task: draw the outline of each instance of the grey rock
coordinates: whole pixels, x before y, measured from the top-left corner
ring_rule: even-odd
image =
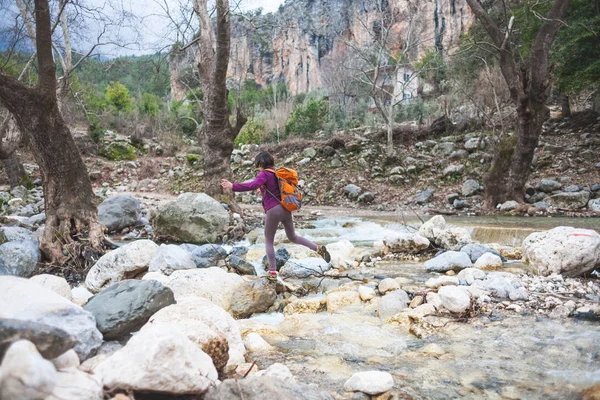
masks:
[[[129,195],[117,195],[104,200],[98,207],[98,217],[100,222],[106,226],[109,231],[118,231],[124,228],[136,225],[141,215],[140,201]]]
[[[304,149],[303,154],[306,158],[307,157],[311,159],[313,158],[317,155],[317,151],[312,147],[309,147]]]
[[[358,199],[359,195],[362,193],[362,189],[359,187],[355,185],[351,184],[344,186],[344,193],[349,199],[353,200]]]
[[[449,165],[444,169],[443,174],[445,176],[456,175],[460,175],[464,173],[466,168],[463,164],[451,164],[453,165]]]
[[[370,203],[374,201],[375,197],[373,193],[369,192],[365,192],[358,197],[358,202],[361,203]]]
[[[31,239],[33,238],[33,234],[31,230],[25,228],[13,226],[5,226],[0,228],[0,243],[23,240]]]
[[[483,254],[487,253],[491,253],[499,257],[504,261],[507,259],[503,258],[500,253],[493,249],[481,244],[468,244],[460,249],[460,251],[467,254],[473,263],[477,261]]]
[[[343,164],[341,160],[339,158],[335,157],[334,157],[330,163],[331,167],[335,168],[339,168],[343,166]]]
[[[287,261],[280,271],[281,276],[285,277],[300,278],[306,278],[314,275],[319,276],[331,268],[331,264],[326,263],[322,258],[306,258],[301,260],[291,259]]]
[[[461,196],[457,193],[450,193],[452,194],[448,194],[446,197],[447,202],[452,205],[453,203],[454,205],[454,201],[459,199],[460,197]]]
[[[241,275],[256,275],[256,272],[254,266],[242,258],[233,254],[229,259],[229,265],[237,271]]]
[[[291,257],[290,253],[284,248],[279,248],[275,253],[276,263],[276,267],[278,271],[284,266]],[[262,264],[265,269],[269,269],[269,264],[267,256],[265,255],[262,260]]]
[[[74,347],[77,343],[75,339],[65,331],[57,327],[35,322],[16,319],[0,318],[0,360],[2,359],[5,351],[11,343],[20,340],[27,340],[33,343],[43,357],[50,360],[55,358],[63,354]]]
[[[0,246],[0,275],[11,275],[23,277],[30,277],[37,270],[37,264],[41,258],[41,253],[39,249],[39,243],[34,240],[20,240],[5,243]]]
[[[600,184],[595,184],[591,185],[591,188],[590,188],[592,192],[596,192],[600,191]]]
[[[453,208],[458,209],[456,210],[461,210],[469,207],[469,205],[468,201],[464,200],[460,200],[456,199],[453,203]]]
[[[587,206],[589,210],[598,213],[600,213],[600,198],[596,199],[593,199],[589,201]]]
[[[230,255],[234,255],[243,258],[245,258],[246,254],[247,254],[249,249],[247,247],[243,246],[237,246],[233,247],[231,252]]]
[[[579,192],[581,189],[581,187],[577,185],[571,185],[564,188],[565,193],[566,192]]]
[[[332,396],[324,390],[312,385],[299,384],[267,376],[261,376],[238,380],[231,379],[223,381],[220,385],[211,388],[205,396],[203,400],[238,400],[243,397],[246,400],[268,400],[272,399],[283,400],[335,400]]]
[[[150,262],[149,267],[149,272],[160,271],[165,275],[169,275],[176,270],[187,269],[192,269],[196,268],[196,264],[191,254],[187,251],[179,246],[170,244],[161,244],[156,253]]]
[[[462,195],[466,197],[472,196],[478,193],[481,189],[481,188],[478,182],[472,179],[471,179],[464,181],[462,188]]]
[[[319,153],[324,156],[326,157],[330,157],[334,156],[336,152],[334,148],[330,146],[325,146],[319,150]]]
[[[26,199],[29,195],[29,191],[23,186],[18,186],[13,188],[10,192],[11,196],[15,198],[17,198]]]
[[[407,308],[410,302],[409,296],[405,291],[401,289],[397,289],[388,293],[381,297],[379,304],[377,313],[380,318],[385,319],[389,318],[395,315],[401,311]]]
[[[544,179],[540,181],[540,182],[536,187],[537,190],[542,191],[546,193],[551,193],[552,191],[560,189],[562,186],[562,184],[554,180],[546,179]]]
[[[172,290],[156,281],[150,280],[125,280],[108,287],[90,299],[83,308],[94,315],[98,328],[103,334],[105,340],[121,339],[138,330],[148,321],[151,316],[164,307],[175,303],[174,296]]]
[[[434,194],[434,190],[428,189],[418,193],[416,197],[416,201],[417,203],[422,205],[430,202],[433,198]]]
[[[436,144],[434,148],[433,146],[432,153],[433,155],[441,157],[449,156],[456,148],[456,147],[455,143],[449,142],[443,142],[438,144]]]
[[[424,265],[427,271],[432,272],[446,272],[450,270],[458,271],[462,269],[472,267],[472,263],[469,256],[465,252],[447,251],[425,262]]]
[[[527,200],[528,203],[533,204],[544,200],[547,196],[547,194],[543,192],[538,192],[529,197]]]
[[[590,192],[584,191],[579,192],[564,192],[556,194],[546,198],[545,202],[554,207],[568,209],[577,209],[582,208],[586,206],[590,198]]]
[[[459,149],[452,152],[448,158],[453,161],[459,161],[468,158],[469,154],[468,152],[462,149]]]
[[[506,212],[512,211],[518,208],[519,207],[519,203],[518,202],[513,200],[508,200],[510,201],[507,201],[500,206],[500,210]]]
[[[483,288],[489,292],[492,296],[497,298],[506,299],[510,298],[510,294],[517,289],[509,282],[509,281],[501,277],[489,277],[485,280],[478,280],[473,283],[473,286],[478,286]],[[518,294],[514,294],[513,297],[518,297]]]
[[[470,151],[474,151],[478,149],[484,149],[485,147],[485,142],[478,137],[476,138],[472,138],[466,141],[465,145],[464,146],[466,150]]]
[[[249,318],[252,314],[266,312],[274,303],[277,297],[275,286],[265,278],[245,282],[237,287],[233,294],[231,312],[235,318]]]
[[[550,207],[548,203],[544,201],[539,201],[535,203],[534,204],[535,207],[543,210],[547,210]]]
[[[227,259],[227,251],[222,246],[214,244],[206,244],[201,246],[190,244],[183,244],[179,246],[191,254],[197,268],[206,268],[217,265],[219,261]]]

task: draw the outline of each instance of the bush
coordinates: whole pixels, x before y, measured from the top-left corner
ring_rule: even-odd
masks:
[[[158,116],[160,109],[160,101],[159,97],[153,94],[149,93],[144,93],[140,100],[140,111],[142,115],[146,115],[152,117]]]
[[[251,119],[252,120],[247,121],[239,133],[234,142],[238,146],[246,144],[260,144],[265,131],[265,127],[263,121]]]
[[[104,127],[101,124],[99,120],[96,116],[92,116],[89,118],[88,133],[92,139],[96,143],[100,143],[103,139],[105,131]]]
[[[304,134],[313,133],[323,128],[325,122],[328,116],[328,105],[325,99],[319,100],[312,98],[305,103],[294,108],[290,117],[285,126],[285,135],[287,136],[293,134]]]
[[[127,114],[131,112],[133,101],[128,89],[124,85],[119,82],[113,82],[106,87],[106,99],[109,105],[119,112],[123,112]]]
[[[135,147],[127,143],[123,142],[113,142],[104,147],[100,150],[100,154],[107,158],[109,160],[115,161],[130,160],[135,160],[137,156]]]

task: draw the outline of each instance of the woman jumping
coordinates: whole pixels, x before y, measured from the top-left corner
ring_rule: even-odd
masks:
[[[272,171],[274,170],[274,158],[268,151],[261,151],[255,158],[255,166],[261,170],[253,181],[248,183],[232,183],[223,178],[221,184],[223,188],[231,189],[235,192],[243,192],[255,190],[260,188],[262,196],[262,204],[266,215],[264,232],[267,258],[268,258],[270,268],[268,278],[272,280],[277,280],[277,272],[274,245],[274,240],[277,229],[280,222],[283,224],[287,237],[291,242],[305,246],[318,253],[326,262],[330,262],[331,257],[325,246],[318,246],[314,243],[302,237],[296,235],[294,225],[292,213],[284,208],[281,204],[280,193],[277,177]]]

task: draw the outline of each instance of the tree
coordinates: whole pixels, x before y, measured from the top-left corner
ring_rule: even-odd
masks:
[[[220,182],[221,178],[227,178],[231,177],[230,158],[234,148],[234,140],[247,120],[237,108],[236,125],[232,126],[229,120],[228,91],[226,82],[230,53],[230,13],[228,0],[216,0],[216,27],[213,31],[206,0],[194,0],[194,9],[199,21],[200,28],[198,40],[200,52],[198,66],[203,95],[202,107],[204,120],[200,133],[200,142],[203,148],[204,156],[204,180],[206,193],[215,198],[220,199],[222,192]],[[233,201],[232,193],[226,193],[229,201]]]
[[[124,85],[119,82],[112,82],[106,89],[106,100],[115,110],[119,112],[123,112],[127,114],[132,110],[133,100],[128,89]]]
[[[0,102],[14,117],[18,128],[27,138],[31,149],[41,170],[45,199],[46,225],[40,241],[40,248],[46,258],[54,262],[59,262],[65,259],[63,252],[63,244],[72,243],[77,236],[87,231],[90,247],[100,250],[103,239],[102,229],[97,216],[97,209],[93,201],[94,195],[87,171],[69,130],[63,119],[59,109],[57,95],[58,83],[52,49],[52,33],[48,0],[34,0],[36,52],[39,69],[39,78],[36,87],[29,87],[0,71]]]
[[[537,33],[529,55],[518,65],[518,55],[513,49],[511,38],[513,31],[514,17],[510,18],[506,32],[502,31],[477,0],[466,0],[475,15],[490,37],[498,53],[501,71],[509,90],[511,98],[516,108],[517,119],[514,135],[510,137],[502,137],[488,173],[484,179],[485,193],[488,206],[493,207],[508,200],[523,201],[525,184],[529,176],[531,164],[541,131],[543,123],[549,114],[546,103],[551,91],[551,73],[550,50],[566,15],[570,0],[555,0],[551,9]]]

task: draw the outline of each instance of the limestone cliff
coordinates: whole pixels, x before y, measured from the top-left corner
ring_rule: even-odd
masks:
[[[278,81],[285,82],[291,94],[303,93],[320,88],[326,88],[335,71],[331,64],[343,62],[349,51],[348,46],[349,41],[368,44],[382,16],[372,0],[287,0],[278,12],[249,18],[232,17],[232,41],[229,74],[232,84],[252,78],[263,85]],[[465,0],[383,0],[383,8],[393,22],[392,31],[400,48],[408,39],[412,42],[409,58],[414,62],[430,47],[449,52],[458,44],[459,37],[466,32],[474,18]],[[185,53],[171,59],[171,81],[172,97],[181,99],[189,83],[190,69],[194,67],[197,49],[192,47]]]

